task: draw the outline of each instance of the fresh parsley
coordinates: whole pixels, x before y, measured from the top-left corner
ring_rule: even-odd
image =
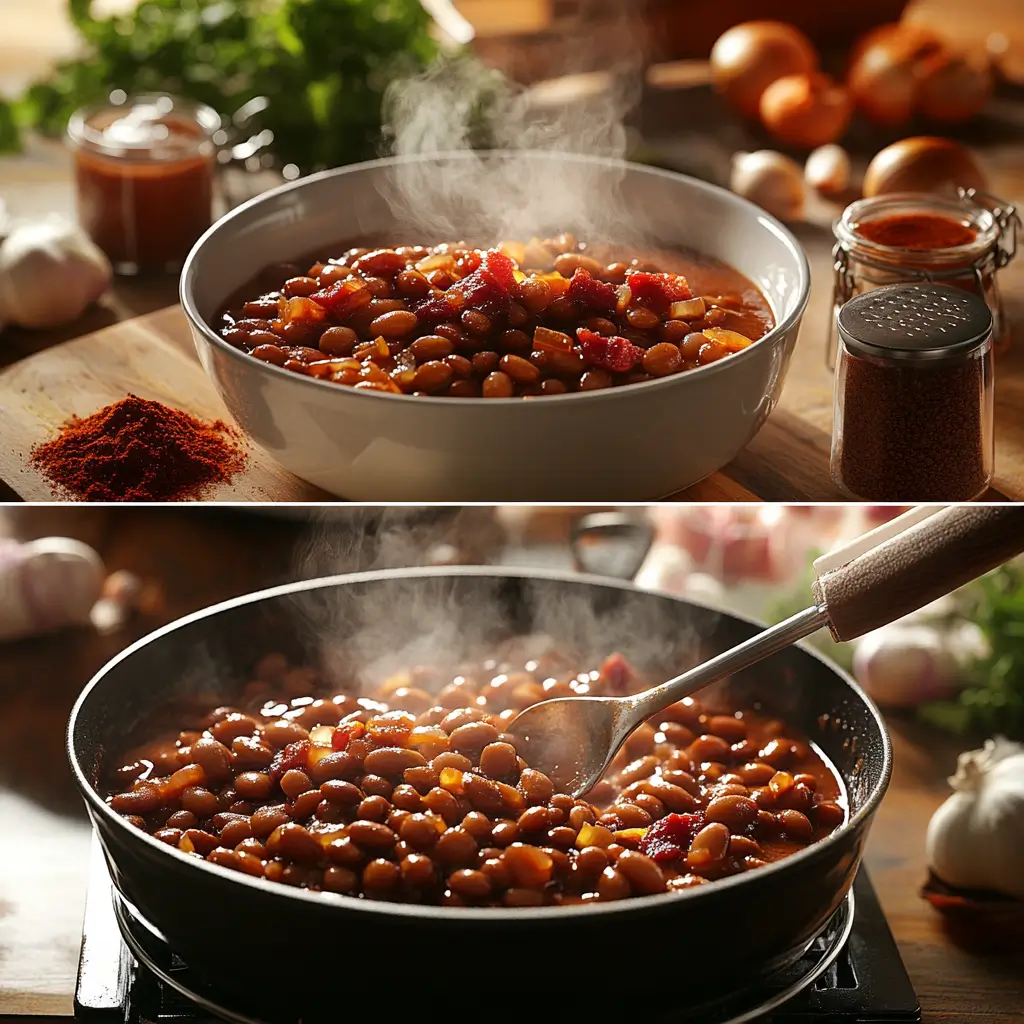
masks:
[[[63,132],[70,116],[79,106],[104,101],[115,88],[130,93],[165,91],[208,105],[227,117],[256,97],[268,97],[269,105],[260,116],[259,129],[274,132],[272,150],[280,164],[294,163],[302,173],[377,156],[381,138],[381,106],[386,87],[395,77],[420,72],[437,54],[429,17],[418,0],[142,0],[130,13],[95,18],[90,0],[68,0],[69,15],[82,40],[81,55],[59,64],[46,80],[31,85],[23,95],[11,101],[0,100],[0,149],[16,149],[26,128],[56,136]]]
[[[1024,740],[1024,564],[1015,560],[963,588],[957,596],[962,616],[976,623],[983,632],[990,651],[987,656],[974,662],[968,669],[967,684],[954,700],[935,702],[922,706],[919,713],[925,721],[944,730],[958,734],[993,736],[999,734],[1015,740]]]

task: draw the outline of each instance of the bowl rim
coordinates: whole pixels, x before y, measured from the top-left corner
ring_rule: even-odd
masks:
[[[180,629],[223,612],[308,591],[392,579],[451,576],[513,578],[600,586],[673,601],[719,615],[724,613],[705,604],[658,590],[643,590],[631,582],[596,575],[539,569],[510,569],[488,566],[456,567],[414,567],[343,574],[298,581],[231,598],[179,618],[135,641],[105,664],[82,690],[72,709],[65,736],[65,748],[76,783],[92,816],[98,816],[130,843],[141,842],[158,856],[168,856],[184,870],[212,872],[213,877],[251,888],[270,898],[299,899],[319,907],[336,906],[346,910],[379,913],[406,918],[512,922],[626,912],[638,905],[649,906],[656,902],[705,899],[728,888],[793,870],[818,858],[873,816],[890,783],[893,757],[890,735],[878,707],[844,670],[804,642],[794,645],[837,676],[867,708],[880,732],[882,760],[880,777],[862,807],[834,832],[797,852],[756,870],[716,880],[714,884],[612,902],[530,908],[443,907],[369,900],[327,892],[293,888],[184,855],[130,824],[109,807],[82,770],[75,748],[76,727],[84,704],[113,669],[143,648]],[[765,627],[754,619],[731,613],[727,615],[756,629]]]
[[[477,408],[528,405],[521,398],[460,398],[455,402],[447,396],[417,396],[352,388],[294,372],[258,359],[226,342],[199,313],[193,295],[197,263],[208,240],[250,209],[313,183],[365,171],[381,170],[404,163],[495,157],[503,159],[546,159],[579,161],[672,180],[682,180],[701,191],[709,192],[747,211],[754,221],[774,235],[792,255],[798,268],[798,300],[794,309],[759,339],[725,359],[681,373],[614,388],[540,396],[546,402],[584,402],[626,397],[640,389],[650,390],[679,386],[680,382],[725,371],[727,367],[752,358],[753,350],[765,343],[772,345],[799,324],[809,301],[811,279],[809,261],[796,236],[776,217],[728,189],[682,173],[616,158],[538,150],[493,149],[480,151],[455,151],[382,158],[325,170],[282,184],[243,203],[210,226],[194,245],[183,264],[179,284],[179,301],[192,328],[210,345],[247,365],[255,363],[259,371],[321,389],[345,393],[356,401],[415,401],[418,406],[434,405]]]

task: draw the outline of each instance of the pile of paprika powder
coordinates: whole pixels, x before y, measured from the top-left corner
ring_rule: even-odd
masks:
[[[54,484],[55,493],[63,493],[83,500],[100,502],[185,500],[198,498],[210,485],[227,482],[245,467],[247,455],[237,442],[235,429],[219,420],[208,424],[189,414],[131,395],[83,419],[75,417],[63,425],[55,438],[37,445],[31,452],[32,463]]]

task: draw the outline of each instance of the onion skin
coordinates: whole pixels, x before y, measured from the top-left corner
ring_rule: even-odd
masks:
[[[854,48],[848,75],[848,84],[857,109],[878,126],[897,128],[908,122],[917,107],[921,78],[919,64],[944,51],[944,44],[938,36],[926,29],[911,25],[896,24],[882,26],[865,35]]]
[[[934,67],[921,83],[919,93],[919,109],[922,114],[936,122],[952,124],[967,121],[982,111],[992,93],[993,79],[988,67],[979,61],[958,56],[937,60]]]
[[[868,119],[883,127],[896,128],[904,126],[916,113],[942,124],[962,123],[981,112],[992,92],[993,78],[986,62],[954,52],[942,38],[923,26],[896,24],[881,27],[863,37],[854,49],[848,73],[848,83],[856,106]]]
[[[761,98],[760,113],[763,124],[778,140],[793,147],[810,149],[834,142],[846,132],[852,113],[852,103],[847,90],[823,73],[816,72],[809,74],[791,75],[778,79],[767,88]]]
[[[793,26],[777,21],[763,20],[743,23],[732,27],[720,36],[712,49],[710,60],[715,89],[733,106],[749,118],[757,118],[762,94],[776,80],[788,75],[813,72],[818,66],[818,57],[810,40]]]
[[[939,137],[919,136],[904,139],[885,147],[872,160],[866,172],[863,187],[863,196],[868,197],[897,192],[952,193],[956,187],[986,189],[986,178],[974,158],[966,148],[951,140]]]

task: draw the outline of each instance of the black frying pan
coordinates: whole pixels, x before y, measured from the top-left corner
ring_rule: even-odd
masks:
[[[68,739],[70,760],[119,893],[143,919],[159,930],[189,965],[226,991],[265,993],[268,1017],[302,1009],[303,1019],[342,1019],[368,994],[393,1019],[408,1014],[435,1020],[458,1004],[469,1014],[521,1010],[526,1020],[550,1013],[596,1013],[617,984],[637,1011],[695,1002],[724,987],[734,988],[767,964],[795,959],[845,897],[856,872],[870,823],[889,781],[892,750],[877,709],[848,677],[808,648],[791,648],[723,684],[728,698],[739,707],[758,705],[808,734],[835,764],[845,782],[851,809],[850,823],[821,842],[768,867],[679,893],[576,907],[508,910],[439,908],[384,903],[291,889],[187,857],[127,824],[107,807],[95,786],[107,759],[116,759],[133,724],[174,697],[211,691],[226,703],[237,695],[260,656],[277,649],[315,661],[325,655],[324,635],[348,663],[395,651],[396,638],[437,637],[440,647],[457,655],[507,636],[543,630],[585,655],[599,656],[617,649],[652,673],[676,671],[700,656],[735,645],[760,628],[749,621],[613,580],[478,568],[386,571],[298,583],[227,602],[164,627],[121,653],[86,686],[71,715]],[[440,985],[434,1001],[416,996],[414,985]]]

